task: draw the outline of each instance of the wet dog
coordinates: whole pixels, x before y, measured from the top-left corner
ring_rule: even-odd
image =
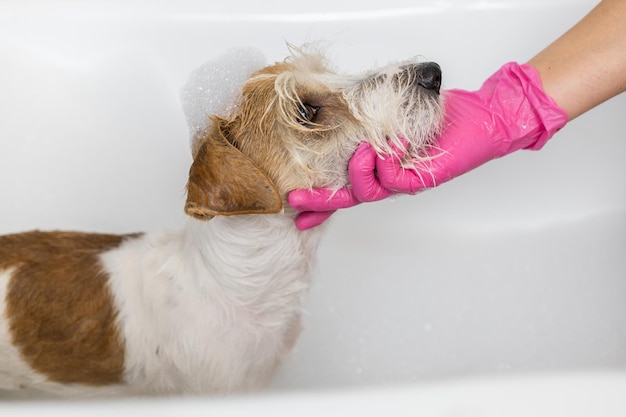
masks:
[[[321,229],[299,232],[294,225],[295,211],[287,205],[287,195],[290,190],[314,187],[338,188],[347,185],[347,163],[360,142],[368,139],[379,153],[390,153],[390,144],[406,144],[400,138],[408,139],[408,157],[417,159],[436,133],[443,115],[440,97],[441,69],[434,63],[407,61],[355,77],[334,72],[321,53],[295,50],[285,61],[260,69],[247,80],[231,115],[213,116],[206,131],[194,138],[185,209],[190,218],[184,230],[128,235],[110,235],[69,232],[30,232],[0,237],[0,297],[3,312],[0,324],[0,390],[34,389],[70,396],[136,394],[197,393],[226,393],[262,388],[298,338],[304,296],[309,285],[313,258]]]

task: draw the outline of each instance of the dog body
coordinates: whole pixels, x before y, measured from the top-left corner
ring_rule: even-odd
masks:
[[[192,146],[194,160],[190,169],[185,210],[190,217],[183,231],[164,231],[123,236],[69,232],[31,232],[0,237],[0,390],[33,389],[74,396],[135,394],[190,393],[226,393],[262,388],[298,337],[304,295],[307,291],[321,228],[303,232],[296,230],[293,220],[296,213],[286,205],[286,196],[291,189],[326,186],[336,189],[347,184],[347,163],[358,143],[367,138],[381,152],[389,151],[389,141],[399,143],[399,136],[409,138],[409,157],[417,159],[439,127],[442,114],[439,90],[441,72],[435,64],[403,63],[355,78],[335,74],[320,55],[295,52],[288,60],[255,72],[243,87],[241,98],[231,114],[212,118],[208,128],[197,133]]]
[[[297,337],[300,311],[310,275],[311,261],[319,232],[306,233],[306,238],[293,228],[288,217],[280,215],[219,217],[209,222],[191,220],[183,231],[124,236],[34,232],[0,238],[1,249],[10,247],[13,253],[8,256],[0,250],[3,260],[20,256],[17,251],[30,251],[29,267],[41,272],[33,275],[27,267],[5,269],[0,275],[0,293],[5,301],[3,310],[10,320],[3,320],[0,332],[0,388],[8,390],[30,387],[65,395],[112,395],[122,393],[226,392],[258,388],[266,382],[279,359],[288,351]],[[33,253],[42,241],[42,253]]]

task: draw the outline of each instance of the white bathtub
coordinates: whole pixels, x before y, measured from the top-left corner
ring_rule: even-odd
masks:
[[[225,399],[174,399],[133,402],[81,403],[0,403],[0,414],[93,415],[144,411],[153,415],[240,415],[251,411],[285,415],[310,415],[341,410],[341,414],[450,416],[533,415],[626,415],[626,96],[618,97],[569,124],[540,152],[522,152],[494,162],[437,189],[417,196],[364,205],[336,215],[319,251],[316,275],[307,306],[306,330],[267,394]],[[348,73],[419,54],[442,65],[445,88],[473,89],[502,64],[511,60],[526,61],[590,10],[595,1],[473,0],[426,1],[422,0],[279,2],[258,1],[196,2],[22,1],[0,1],[0,234],[38,228],[124,232],[181,226],[184,189],[190,159],[187,128],[177,93],[193,68],[235,46],[257,46],[272,62],[286,55],[285,41],[297,44],[319,40],[329,41],[329,57]]]

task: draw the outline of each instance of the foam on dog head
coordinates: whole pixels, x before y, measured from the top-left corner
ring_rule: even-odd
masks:
[[[235,48],[216,59],[208,61],[192,72],[180,93],[181,102],[190,131],[190,138],[191,144],[200,135],[207,131],[210,125],[209,115],[229,116],[236,107],[243,85],[252,74],[266,65],[266,59],[260,51],[254,48]]]

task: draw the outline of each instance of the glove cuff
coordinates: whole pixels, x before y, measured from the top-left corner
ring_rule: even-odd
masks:
[[[521,149],[527,149],[536,150],[541,149],[550,138],[567,123],[568,119],[567,115],[543,89],[538,71],[530,65],[511,62],[503,66],[484,83],[481,92],[490,92],[490,108],[499,107],[499,113],[502,117],[502,122],[507,126],[502,126],[508,133],[509,140],[504,141],[502,151],[506,154]]]

